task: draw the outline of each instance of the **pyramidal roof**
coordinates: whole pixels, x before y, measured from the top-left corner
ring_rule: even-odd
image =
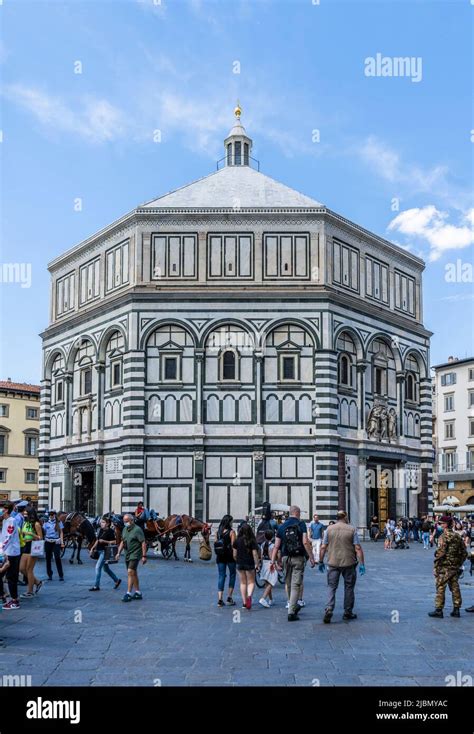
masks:
[[[237,208],[312,208],[321,208],[323,204],[253,169],[249,166],[226,166],[207,176],[144,204],[141,208]]]
[[[252,167],[253,158],[251,158],[252,140],[247,134],[240,121],[241,109],[238,104],[234,112],[236,120],[229,134],[224,141],[225,155],[225,166],[211,174],[142,205],[141,209],[155,208],[162,209],[174,208],[183,209],[210,208],[218,209],[227,208],[231,209],[242,208],[323,208],[321,203],[271,178]]]

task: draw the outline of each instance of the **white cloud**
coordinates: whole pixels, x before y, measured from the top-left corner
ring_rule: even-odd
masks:
[[[433,205],[428,205],[422,208],[414,208],[403,211],[392,220],[388,226],[388,231],[396,231],[411,237],[423,239],[430,245],[429,260],[436,261],[447,251],[463,249],[474,243],[474,231],[471,224],[474,218],[474,213],[472,209],[464,213],[459,224],[455,225],[447,222],[450,214],[439,210]]]
[[[83,97],[74,108],[58,97],[54,97],[36,87],[29,87],[19,84],[13,84],[5,87],[4,94],[9,100],[31,113],[43,127],[49,131],[56,131],[75,135],[94,143],[102,143],[111,141],[122,136],[125,128],[123,113],[104,98]]]
[[[442,200],[451,207],[463,211],[469,206],[472,200],[472,193],[467,191],[451,180],[449,168],[443,165],[437,165],[430,168],[426,168],[404,161],[399,153],[375,136],[369,136],[356,150],[356,154],[379,176],[390,184],[399,188],[404,195],[427,193]]]
[[[474,292],[470,292],[470,293],[451,295],[449,296],[445,296],[440,299],[442,301],[456,302],[465,301],[469,301],[474,300]]]
[[[136,0],[136,2],[140,7],[146,11],[150,11],[162,17],[164,17],[166,13],[166,7],[165,0]]]

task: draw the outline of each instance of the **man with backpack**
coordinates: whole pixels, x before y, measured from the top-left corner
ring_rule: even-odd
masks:
[[[440,522],[442,532],[439,537],[437,549],[435,553],[434,571],[436,587],[435,610],[428,613],[430,617],[442,618],[445,601],[446,585],[452,593],[453,609],[449,616],[460,617],[460,608],[462,604],[461,593],[458,580],[460,569],[468,554],[462,539],[459,535],[452,530],[452,517],[448,515],[442,515]]]
[[[359,575],[365,574],[364,555],[356,529],[349,524],[346,511],[339,510],[337,514],[337,522],[329,526],[325,532],[320,554],[320,571],[324,572],[324,559],[327,552],[328,575],[327,576],[329,592],[323,623],[330,623],[334,610],[336,593],[341,574],[344,579],[344,620],[352,620],[358,617],[352,612],[355,600],[354,589],[357,577],[356,570],[359,561]]]
[[[281,551],[283,570],[285,574],[287,588],[290,595],[288,613],[288,621],[297,621],[300,607],[297,602],[299,597],[304,574],[305,564],[308,557],[312,568],[315,564],[311,545],[308,540],[306,524],[300,519],[301,511],[297,505],[290,506],[289,518],[278,528],[271,559],[271,570],[275,569],[275,562],[279,551]]]

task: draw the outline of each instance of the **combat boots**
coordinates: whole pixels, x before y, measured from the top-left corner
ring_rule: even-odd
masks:
[[[450,616],[455,617],[460,617],[460,608],[455,606],[450,614]]]
[[[428,613],[428,616],[438,618],[443,618],[443,609],[441,608],[437,608],[433,611]]]

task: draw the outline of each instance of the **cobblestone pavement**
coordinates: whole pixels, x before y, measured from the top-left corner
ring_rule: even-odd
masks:
[[[434,586],[432,571],[433,552],[413,544],[409,550],[384,551],[382,543],[364,544],[367,572],[356,585],[356,622],[342,622],[342,587],[338,592],[338,604],[331,625],[322,624],[326,593],[326,576],[308,568],[305,575],[305,606],[297,623],[287,623],[283,588],[277,588],[275,608],[265,609],[257,604],[250,612],[237,607],[216,608],[216,563],[167,561],[151,556],[146,566],[139,571],[145,599],[127,604],[121,603],[122,589],[114,591],[111,580],[103,574],[101,592],[88,592],[94,581],[94,563],[85,555],[83,566],[65,564],[66,583],[46,582],[35,599],[24,600],[19,611],[4,611],[0,614],[1,634],[7,644],[0,652],[1,675],[31,676],[31,685],[127,686],[132,685],[199,685],[444,686],[446,676],[474,676],[472,649],[474,615],[463,613],[462,618],[430,619],[426,613],[433,608]],[[461,583],[463,607],[474,604],[474,578],[466,574]],[[45,577],[43,561],[37,565],[38,577]],[[123,563],[113,568],[125,580]]]

